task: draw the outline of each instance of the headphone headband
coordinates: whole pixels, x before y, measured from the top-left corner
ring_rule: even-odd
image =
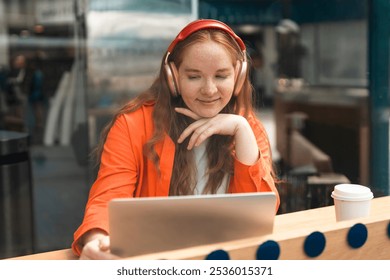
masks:
[[[169,56],[172,52],[177,44],[182,41],[195,32],[204,29],[216,29],[221,30],[229,34],[237,43],[243,54],[243,58],[235,83],[234,94],[238,95],[244,83],[247,72],[246,47],[244,43],[240,37],[234,33],[234,32],[229,26],[224,23],[217,20],[209,19],[200,19],[192,22],[182,29],[181,31],[171,43],[168,48],[167,52],[164,59],[164,70],[166,75],[167,83],[170,91],[173,96],[178,96],[178,71],[176,67],[173,62],[169,62],[168,59]]]
[[[200,30],[205,29],[216,29],[221,30],[226,32],[233,37],[238,44],[241,50],[244,51],[247,49],[244,43],[241,38],[237,35],[235,33],[229,26],[222,22],[217,20],[209,19],[200,19],[194,21],[190,23],[185,27],[182,30],[171,43],[168,48],[168,52],[171,53],[177,44],[185,39],[193,33]]]

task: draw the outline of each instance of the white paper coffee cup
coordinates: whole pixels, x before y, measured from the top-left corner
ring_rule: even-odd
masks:
[[[341,221],[348,220],[365,217],[369,216],[371,201],[373,197],[373,193],[371,191],[368,187],[356,184],[339,184],[335,186],[331,196],[334,200],[336,219],[337,221]]]

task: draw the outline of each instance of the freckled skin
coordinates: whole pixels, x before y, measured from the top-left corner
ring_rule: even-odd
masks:
[[[216,115],[227,105],[231,98],[234,89],[235,79],[235,69],[230,55],[221,45],[211,41],[193,44],[185,52],[183,61],[179,68],[179,87],[181,96],[189,109],[201,117],[209,118]]]

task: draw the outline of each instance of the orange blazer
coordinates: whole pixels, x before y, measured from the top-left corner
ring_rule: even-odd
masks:
[[[73,250],[76,255],[80,254],[78,243],[80,237],[89,230],[97,228],[109,233],[108,220],[108,203],[112,198],[135,197],[168,196],[172,169],[174,160],[175,144],[168,135],[155,147],[160,159],[160,168],[161,176],[159,176],[154,165],[143,153],[143,146],[153,133],[153,124],[152,113],[155,105],[150,103],[144,105],[134,112],[128,113],[120,116],[112,127],[107,137],[101,159],[100,168],[96,180],[91,188],[86,206],[83,222],[74,234]],[[272,164],[270,147],[266,131],[258,119],[252,114],[248,120],[256,136],[260,153],[259,160],[252,166],[245,165],[236,159],[234,163],[234,175],[230,177],[228,193],[254,192],[266,192],[271,191],[277,194],[277,209],[280,203],[279,196],[271,172]]]

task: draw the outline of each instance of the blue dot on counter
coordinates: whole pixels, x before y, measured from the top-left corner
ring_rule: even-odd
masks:
[[[276,260],[279,258],[280,252],[280,248],[278,243],[274,241],[270,240],[261,244],[258,248],[256,254],[256,259],[259,260]]]
[[[208,260],[228,260],[230,259],[229,255],[226,251],[222,250],[217,250],[212,252],[208,255],[207,255],[205,259]]]
[[[390,239],[390,221],[387,228],[387,234]]]
[[[359,248],[362,246],[363,246],[367,239],[368,233],[366,226],[364,224],[358,223],[351,227],[348,233],[347,238],[348,244],[353,248]]]
[[[312,233],[305,239],[304,246],[304,251],[308,257],[316,257],[320,255],[323,251],[325,247],[326,243],[326,240],[324,234],[320,232],[317,231]]]

